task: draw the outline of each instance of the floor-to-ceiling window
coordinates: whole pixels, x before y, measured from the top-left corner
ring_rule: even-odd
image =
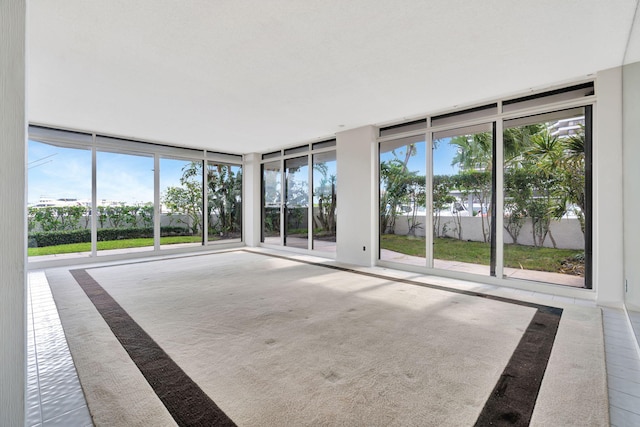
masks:
[[[380,261],[409,264],[442,270],[589,288],[591,284],[591,141],[592,101],[594,90],[593,82],[480,106],[381,129],[379,144],[379,207]],[[429,215],[416,221],[410,218],[421,190],[413,184],[415,177],[426,174],[425,189]],[[416,242],[416,229],[423,221],[427,226],[424,241]],[[425,163],[420,149],[426,140],[426,170],[419,167]],[[413,158],[416,166],[410,167]]]
[[[287,149],[262,155],[262,242],[271,245],[282,245],[292,248],[320,251],[326,253],[335,253],[336,248],[337,190],[337,160],[334,139]]]
[[[281,203],[282,199],[281,168],[281,160],[276,160],[262,164],[262,242],[270,244],[281,244],[280,228],[281,220],[281,212],[282,208]]]
[[[585,127],[585,108],[576,108],[505,121],[504,136],[504,252],[505,276],[582,287],[585,283],[585,265],[588,197],[586,184]]]
[[[203,228],[202,169],[202,161],[198,161],[174,158],[160,157],[160,164],[160,245],[161,249],[174,248],[178,246],[198,246],[202,244]]]
[[[433,266],[437,268],[488,275],[491,271],[492,259],[492,214],[494,210],[493,191],[494,136],[491,123],[440,131],[433,133],[433,190],[431,194],[434,214],[433,223]]]
[[[426,246],[425,232],[428,226],[426,219],[426,146],[424,134],[385,141],[380,143],[379,166],[380,186],[379,190],[380,252],[380,259],[401,263],[425,266]]]
[[[240,242],[242,238],[242,156],[152,144],[97,135],[30,126],[29,159],[29,257],[49,255],[55,257],[106,255],[211,244]],[[206,175],[202,172],[206,164]]]
[[[146,215],[154,210],[154,157],[149,155],[121,153],[98,150],[96,160],[97,219],[98,223],[98,254],[104,254],[125,249],[138,251],[145,250],[152,250],[154,246],[152,215]]]
[[[210,161],[207,164],[207,192],[208,238],[210,242],[233,241],[240,241],[242,234],[242,166]]]
[[[313,154],[313,249],[328,252],[336,252],[337,190],[337,160],[335,151],[330,151],[321,153]]]
[[[285,245],[287,246],[305,249],[308,248],[309,225],[308,218],[309,194],[309,175],[308,156],[285,159],[285,180],[286,186],[285,209]]]
[[[91,254],[91,201],[92,197],[91,186],[91,165],[92,153],[90,148],[68,142],[39,141],[36,136],[28,140],[28,253],[30,257],[49,255],[55,256],[86,255]],[[85,140],[91,142],[91,135],[84,135]],[[66,139],[73,141],[73,135]]]

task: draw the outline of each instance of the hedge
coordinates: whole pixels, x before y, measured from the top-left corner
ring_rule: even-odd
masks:
[[[53,231],[43,232],[45,231],[30,232],[28,236],[28,247],[39,247],[54,246],[67,244],[91,242],[91,233],[90,229],[75,229],[77,230]],[[141,238],[153,238],[153,228],[106,228],[97,230],[97,241],[106,241]],[[187,228],[171,226],[171,227],[161,227],[161,234],[174,236],[185,235],[192,235]]]

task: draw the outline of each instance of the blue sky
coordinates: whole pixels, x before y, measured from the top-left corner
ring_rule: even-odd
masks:
[[[91,150],[59,147],[34,141],[29,141],[28,150],[28,200],[30,204],[37,203],[41,197],[60,198],[73,198],[87,201],[91,199]],[[103,200],[124,202],[128,204],[153,202],[153,158],[142,156],[98,151],[97,156],[97,182],[98,200]],[[434,174],[453,174],[458,171],[450,166],[451,160],[456,152],[456,148],[448,144],[449,140],[445,139],[439,144],[438,149],[434,151]],[[189,161],[169,159],[161,159],[161,191],[170,186],[177,186],[182,173],[182,169]],[[418,143],[418,152],[409,159],[409,168],[424,175],[425,143]],[[331,164],[329,174],[335,173]],[[400,158],[401,148],[395,151]]]
[[[28,153],[28,203],[36,203],[41,197],[60,198],[74,198],[80,200],[91,200],[91,151],[73,148],[64,148],[29,140]],[[153,158],[141,156],[106,152],[97,152],[97,195],[99,200],[103,199],[131,204],[136,203],[153,202]],[[169,186],[178,185],[182,172],[182,168],[188,161],[168,159],[161,159],[161,191]]]
[[[444,138],[439,141],[438,148],[433,151],[433,170],[435,175],[458,174],[458,167],[451,167],[451,162],[457,151],[457,147],[450,144],[451,138]],[[425,166],[425,152],[426,142],[420,142],[416,144],[417,152],[409,158],[408,167],[410,171],[417,171],[419,175],[426,175]],[[404,159],[404,147],[394,150],[398,158]],[[384,153],[382,159],[389,159],[393,158],[392,153]]]

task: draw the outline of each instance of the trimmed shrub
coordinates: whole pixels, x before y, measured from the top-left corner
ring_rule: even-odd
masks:
[[[161,235],[164,236],[188,236],[192,235],[192,234],[189,228],[178,226],[164,226],[162,227],[161,228]]]
[[[91,242],[91,231],[87,229],[75,229],[77,230],[53,231],[44,231],[30,232],[28,236],[28,247],[38,247],[53,246],[65,244]]]
[[[30,232],[28,236],[28,247],[39,247],[54,246],[66,244],[91,242],[91,231],[88,229],[78,229],[76,230],[54,231],[44,231]],[[115,228],[97,229],[97,241],[106,241],[153,237],[153,228],[145,227],[141,228]],[[161,234],[174,236],[191,235],[188,229],[183,227],[161,227]]]
[[[99,229],[97,233],[97,241],[106,241],[119,240],[141,238],[148,238],[153,237],[153,228],[108,228],[104,229]]]

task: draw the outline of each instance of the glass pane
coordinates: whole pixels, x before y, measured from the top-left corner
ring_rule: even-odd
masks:
[[[285,160],[286,198],[285,203],[286,207],[285,212],[285,245],[287,246],[308,249],[308,218],[309,188],[308,175],[309,173],[308,156]]]
[[[504,165],[504,274],[509,277],[580,287],[584,287],[585,219],[585,155],[584,110],[573,110],[552,114],[553,119],[548,115],[542,116],[538,122],[532,117],[523,126],[520,122],[510,121],[505,122],[504,139],[505,160]]]
[[[491,257],[491,233],[492,185],[493,141],[492,124],[470,127],[435,133],[433,137],[433,195],[432,193],[434,243],[433,247],[434,267],[436,268],[488,275],[490,271]]]
[[[160,182],[161,218],[160,222],[161,232],[160,244],[161,249],[189,246],[198,246],[202,244],[202,162],[167,158],[160,158]]]
[[[208,241],[241,241],[242,223],[242,167],[208,162]]]
[[[337,203],[336,180],[336,170],[337,164],[335,151],[313,155],[313,185],[314,189],[313,200],[313,219],[314,223],[313,238],[313,249],[321,251],[336,252],[336,209]]]
[[[106,253],[139,251],[153,249],[153,211],[154,189],[154,164],[153,157],[98,151],[97,156],[97,184],[98,238],[97,247],[99,252]]]
[[[272,244],[281,244],[280,229],[281,199],[281,176],[280,161],[276,161],[263,164],[263,174],[262,178],[263,196],[262,227],[262,242]]]
[[[28,147],[28,256],[39,256],[69,254],[68,256],[87,255],[91,252],[91,151],[86,149],[66,148],[29,139]]]
[[[425,235],[426,213],[426,157],[425,150],[426,144],[423,135],[384,142],[380,144],[380,205],[379,209],[380,221],[380,259],[394,262],[424,266],[426,265],[426,240]]]

